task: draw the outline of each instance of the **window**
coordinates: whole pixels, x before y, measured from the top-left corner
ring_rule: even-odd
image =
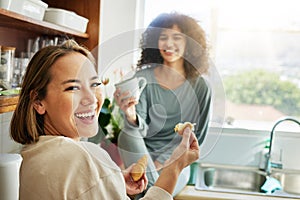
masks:
[[[211,47],[211,58],[222,80],[226,98],[225,103],[226,106],[225,111],[224,126],[241,128],[269,130],[277,119],[284,116],[291,116],[300,119],[300,5],[300,0],[279,0],[275,1],[269,0],[227,0],[223,1],[199,0],[188,0],[184,1],[180,0],[145,0],[145,27],[149,24],[152,19],[162,12],[177,11],[191,16],[197,19],[206,32],[209,43]],[[294,128],[292,124],[287,127],[291,131],[300,130]]]

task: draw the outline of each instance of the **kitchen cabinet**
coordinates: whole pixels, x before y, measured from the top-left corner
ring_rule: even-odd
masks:
[[[61,1],[53,0],[42,0],[50,7],[65,9],[74,12],[79,15],[89,19],[86,33],[77,32],[71,29],[60,26],[47,22],[28,17],[0,8],[0,45],[5,46],[11,46],[16,47],[16,57],[22,52],[26,52],[27,44],[28,39],[33,39],[39,36],[65,36],[69,38],[73,38],[80,44],[85,46],[90,50],[94,49],[99,43],[100,0],[59,0]],[[9,103],[15,102],[16,98],[15,96],[9,97],[0,96],[0,113],[12,111],[14,110],[14,105]]]

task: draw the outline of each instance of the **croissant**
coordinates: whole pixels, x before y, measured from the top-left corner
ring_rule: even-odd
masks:
[[[182,135],[184,130],[186,127],[190,127],[191,130],[194,131],[194,127],[196,124],[197,123],[185,122],[183,123],[179,123],[175,126],[174,131],[178,133],[180,135]]]
[[[130,174],[133,180],[136,181],[137,181],[142,177],[146,170],[148,160],[147,162],[147,155],[145,155],[141,157],[133,167]]]

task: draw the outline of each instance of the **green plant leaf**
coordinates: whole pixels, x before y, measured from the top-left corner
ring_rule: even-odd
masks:
[[[111,113],[112,109],[111,111],[111,103],[109,99],[107,98],[105,98],[103,105],[101,109],[100,113],[102,113],[106,114]]]
[[[100,127],[104,128],[110,123],[111,115],[110,113],[100,113],[98,120]]]

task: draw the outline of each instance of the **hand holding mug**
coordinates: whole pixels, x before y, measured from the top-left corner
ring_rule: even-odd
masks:
[[[132,77],[134,78],[127,79],[123,81],[116,84],[115,85],[116,89],[120,92],[115,95],[120,96],[122,95],[122,99],[120,100],[123,100],[127,98],[134,97],[136,101],[139,101],[139,98],[141,93],[145,87],[147,83],[146,79],[143,77]]]
[[[136,116],[135,105],[138,104],[139,99],[141,93],[145,87],[147,83],[146,79],[143,77],[134,77],[129,79],[128,79],[116,84],[115,83],[116,90],[114,93],[114,97],[116,101],[116,102],[120,108],[125,114],[127,118],[127,119],[131,124],[135,124],[136,122]]]

